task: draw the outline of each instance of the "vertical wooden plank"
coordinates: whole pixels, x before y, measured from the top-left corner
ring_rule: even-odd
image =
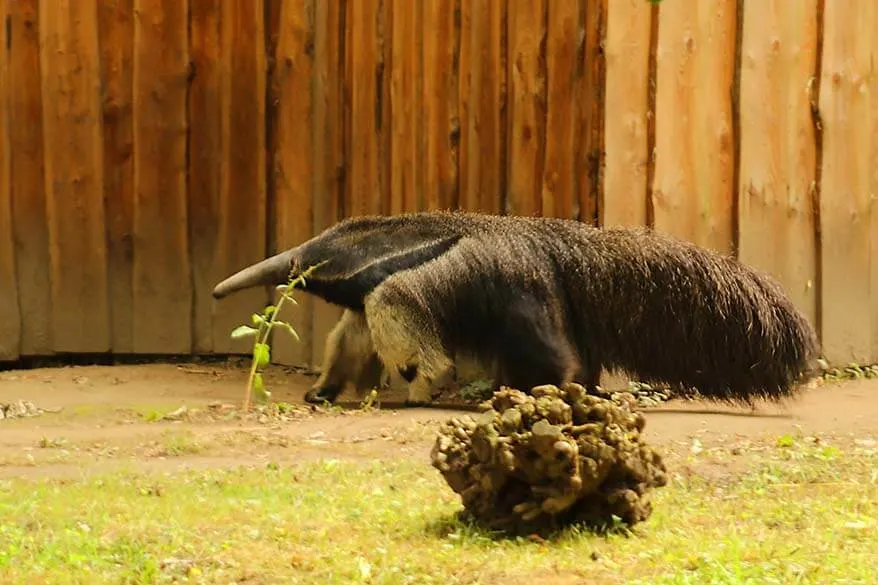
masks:
[[[457,207],[459,194],[458,173],[458,152],[460,133],[458,114],[458,87],[456,64],[458,59],[459,13],[458,0],[426,0],[424,8],[424,105],[426,144],[425,175],[426,193],[425,204],[428,209],[449,209]]]
[[[606,154],[604,184],[605,193],[600,210],[601,224],[609,226],[615,225],[634,226],[647,224],[647,172],[649,161],[647,138],[649,99],[649,65],[650,33],[652,9],[650,3],[639,0],[621,0],[613,3],[608,12],[606,51],[606,107],[604,115],[605,150]]]
[[[691,0],[687,3],[676,4],[673,10],[663,6],[660,16],[657,56],[656,133],[655,171],[653,197],[655,228],[723,252],[733,252],[734,149],[731,88],[733,84],[735,57],[736,0],[724,0],[708,3]]]
[[[508,41],[509,124],[508,145],[509,174],[507,207],[506,212],[512,215],[528,216],[541,214],[541,198],[546,136],[545,119],[545,56],[543,46],[546,34],[545,0],[535,0],[531,2],[515,2],[508,5],[507,29]]]
[[[604,130],[604,106],[606,64],[604,54],[606,35],[608,0],[580,0],[580,19],[582,31],[582,43],[580,51],[582,55],[582,71],[577,77],[577,94],[580,107],[576,120],[578,141],[575,148],[580,157],[578,163],[579,172],[577,190],[579,194],[578,216],[581,221],[591,224],[598,223],[600,205],[603,198]]]
[[[579,16],[578,3],[567,0],[547,0],[548,9],[546,54],[547,86],[546,106],[547,110],[545,158],[542,185],[542,215],[575,219],[578,206],[576,188],[577,168],[575,146],[575,126],[570,123],[576,116],[577,99],[575,82]]]
[[[461,130],[460,161],[460,204],[465,209],[498,214],[502,208],[504,182],[503,178],[504,122],[502,103],[506,70],[503,64],[502,47],[504,15],[506,3],[501,0],[472,1],[464,0],[461,7],[462,11],[460,61],[460,108]]]
[[[264,49],[263,6],[255,2],[221,2],[220,22],[221,84],[221,146],[219,217],[217,241],[219,268],[223,273],[228,274],[261,260],[266,256],[265,102],[266,82],[266,63]],[[254,288],[229,298],[228,302],[216,303],[213,322],[213,351],[217,353],[249,353],[252,347],[252,339],[231,340],[230,333],[238,325],[248,322],[251,314],[262,309],[270,297],[266,288]]]
[[[12,231],[15,241],[14,251],[16,262],[17,293],[21,317],[21,342],[20,351],[22,355],[46,355],[52,353],[51,320],[50,260],[43,169],[42,116],[38,19],[38,0],[21,0],[7,3],[9,25],[6,32],[11,35],[8,56],[7,88],[9,103],[8,121],[9,143],[15,147],[9,152],[11,177]]]
[[[109,294],[111,325],[111,345],[114,353],[130,353],[133,349],[133,218],[134,195],[133,172],[133,47],[134,25],[133,0],[99,3],[99,39],[102,64],[104,177],[104,202],[107,225]]]
[[[851,362],[864,363],[875,361],[875,308],[878,303],[878,291],[873,287],[878,251],[874,246],[875,205],[874,198],[878,188],[875,171],[876,157],[875,119],[878,119],[878,91],[873,66],[878,60],[874,35],[878,11],[873,3],[825,2],[824,47],[820,85],[820,116],[823,126],[823,161],[820,212],[822,239],[822,341],[826,359],[835,364],[844,365]]]
[[[870,98],[870,117],[872,125],[868,135],[871,140],[871,161],[866,165],[871,171],[870,185],[871,239],[871,296],[870,301],[863,309],[871,311],[871,355],[869,361],[874,364],[878,362],[878,312],[874,308],[878,302],[878,204],[875,199],[878,194],[878,78],[875,74],[875,65],[878,61],[878,36],[873,34],[865,36],[871,40],[870,48],[871,52],[870,58],[871,68],[869,77],[870,85],[868,91]],[[873,6],[870,30],[874,31],[878,25],[878,11]]]
[[[315,176],[321,172],[315,167],[319,158],[314,148],[314,84],[315,4],[313,0],[285,4],[281,7],[279,32],[273,83],[274,96],[277,101],[276,122],[276,149],[273,175],[276,206],[274,225],[278,250],[288,249],[305,241],[313,235],[313,206],[315,202]],[[288,317],[301,337],[299,344],[286,333],[274,337],[276,359],[288,364],[305,364],[311,359],[312,351],[310,344],[312,335],[311,299],[307,296],[299,296],[299,305],[290,307]]]
[[[0,59],[0,362],[18,358],[21,338],[21,322],[16,278],[11,193],[11,144],[9,138],[9,96],[11,90],[8,72],[8,52],[4,50]],[[1,38],[3,42],[2,46],[5,50],[9,45],[9,28],[4,25]],[[7,17],[8,3],[4,3],[0,10],[0,18],[5,24]]]
[[[358,0],[347,4],[350,41],[347,51],[350,65],[347,71],[350,85],[350,157],[349,161],[350,177],[348,188],[346,212],[350,217],[384,212],[383,182],[386,166],[383,160],[382,114],[384,110],[381,91],[384,62],[380,32],[385,12],[383,8],[384,0]]]
[[[187,113],[189,129],[188,183],[187,187],[189,216],[188,221],[192,263],[193,307],[192,321],[193,351],[200,354],[214,352],[214,334],[213,311],[228,312],[227,305],[235,303],[231,298],[216,304],[211,295],[212,288],[222,279],[241,267],[229,267],[231,272],[223,273],[219,255],[220,196],[221,186],[220,170],[224,162],[222,137],[222,96],[223,80],[221,26],[221,0],[190,0],[190,57],[194,70],[188,94]]]
[[[318,159],[314,176],[316,185],[313,206],[313,231],[317,233],[335,223],[340,217],[340,204],[344,195],[344,147],[343,89],[345,49],[345,0],[334,2],[316,2],[315,12],[314,103],[314,150]],[[341,309],[317,299],[312,299],[311,363],[318,366],[322,363],[326,337],[341,315]]]
[[[135,0],[133,101],[134,175],[135,204],[134,217],[135,246],[133,276],[134,320],[134,351],[138,353],[189,353],[192,348],[192,303],[191,266],[188,246],[186,180],[187,88],[189,71],[188,38],[188,3],[175,0]]]
[[[393,11],[392,34],[391,82],[390,91],[391,113],[391,158],[392,164],[390,174],[391,187],[389,213],[395,214],[418,209],[424,188],[423,182],[426,169],[421,159],[418,141],[421,135],[424,96],[417,92],[418,82],[423,72],[423,55],[419,46],[423,36],[423,3],[417,2]]]
[[[741,148],[739,206],[739,256],[741,261],[767,271],[778,278],[794,302],[816,326],[816,273],[815,216],[811,202],[816,160],[815,135],[811,114],[808,89],[816,67],[817,25],[817,0],[809,0],[792,3],[781,0],[745,2],[742,48],[741,93]]]
[[[110,348],[106,233],[104,208],[100,68],[97,8],[66,0],[40,2],[39,10],[39,30],[41,58],[44,160],[45,185],[49,229],[52,304],[53,310],[52,335],[54,350],[60,352],[107,352]]]

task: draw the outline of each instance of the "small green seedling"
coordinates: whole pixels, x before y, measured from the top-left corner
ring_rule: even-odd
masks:
[[[285,301],[297,304],[292,295],[293,289],[298,286],[304,286],[306,281],[317,268],[323,265],[325,261],[309,268],[286,284],[277,286],[277,290],[282,293],[277,305],[269,305],[260,313],[252,313],[251,318],[252,325],[242,325],[234,329],[231,333],[231,339],[239,339],[247,337],[254,337],[254,343],[252,353],[252,362],[247,384],[242,409],[244,413],[249,411],[251,395],[255,393],[261,400],[267,400],[270,396],[270,392],[265,388],[262,370],[271,362],[271,348],[268,340],[273,327],[278,326],[287,331],[298,341],[301,339],[293,326],[287,322],[278,320],[277,316]]]

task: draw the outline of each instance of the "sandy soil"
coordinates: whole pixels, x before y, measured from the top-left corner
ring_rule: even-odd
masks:
[[[36,417],[0,421],[0,477],[66,477],[108,470],[120,466],[157,470],[292,462],[320,457],[371,459],[416,457],[428,464],[436,424],[449,417],[463,414],[458,410],[439,408],[399,409],[401,396],[383,395],[381,408],[367,412],[341,409],[325,412],[305,408],[289,421],[196,420],[170,421],[153,419],[183,405],[190,409],[205,409],[212,403],[241,404],[247,371],[240,364],[180,364],[63,367],[0,372],[0,404],[26,399],[48,412]],[[807,389],[800,398],[785,405],[762,405],[754,411],[702,403],[673,401],[647,410],[646,438],[681,465],[693,447],[732,449],[739,444],[752,444],[786,434],[829,437],[839,441],[873,441],[878,438],[878,380],[855,380]],[[272,367],[266,378],[276,400],[299,405],[312,377]],[[359,397],[344,395],[342,405],[355,406]],[[711,473],[710,463],[701,463],[700,472]]]

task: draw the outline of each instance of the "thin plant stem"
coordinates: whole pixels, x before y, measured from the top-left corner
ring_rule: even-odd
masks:
[[[255,343],[251,367],[245,391],[245,395],[242,409],[245,414],[249,411],[253,385],[255,377],[258,372],[258,360],[256,354],[256,347],[263,345],[268,345],[268,338],[283,305],[286,300],[289,300],[295,304],[295,300],[292,297],[292,292],[295,287],[306,282],[306,278],[309,278],[312,272],[325,263],[325,261],[310,267],[294,279],[289,282],[283,287],[280,299],[267,320],[263,317],[260,321]]]

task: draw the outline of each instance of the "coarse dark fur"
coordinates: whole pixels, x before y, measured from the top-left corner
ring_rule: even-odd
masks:
[[[495,374],[497,383],[522,388],[574,380],[594,386],[603,368],[625,373],[641,381],[697,391],[707,399],[749,403],[755,398],[779,399],[789,395],[812,372],[819,345],[814,330],[773,279],[730,258],[646,228],[596,228],[572,220],[488,215],[459,212],[427,212],[414,214],[352,218],[339,223],[301,245],[247,269],[219,284],[213,294],[218,298],[249,286],[283,283],[293,273],[325,261],[308,281],[305,290],[347,310],[327,340],[326,364],[307,400],[333,400],[347,382],[355,382],[380,364],[406,378],[412,402],[430,401],[431,386],[461,359],[473,359]]]

